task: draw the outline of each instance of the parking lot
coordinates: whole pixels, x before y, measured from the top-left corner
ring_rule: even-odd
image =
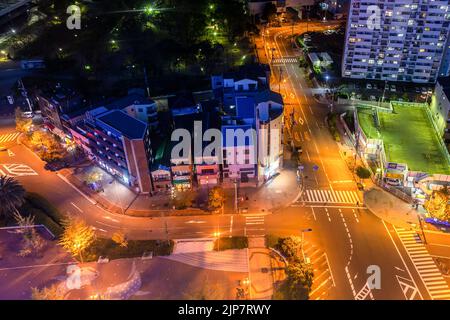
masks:
[[[399,83],[392,83],[390,82],[365,80],[360,82],[348,82],[339,86],[337,89],[339,97],[354,100],[364,100],[385,102],[394,101],[417,102],[423,103],[427,101],[431,98],[434,88],[424,85],[414,85]]]

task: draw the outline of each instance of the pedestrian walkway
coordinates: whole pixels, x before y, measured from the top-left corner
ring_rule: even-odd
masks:
[[[370,288],[368,284],[366,283],[362,289],[356,294],[355,299],[356,300],[366,300],[368,297],[370,300],[374,300],[374,298]]]
[[[450,290],[442,275],[431,256],[428,252],[419,235],[415,231],[394,227],[394,228],[407,252],[430,296],[432,300],[439,299],[450,299]]]
[[[331,288],[335,287],[333,276],[328,263],[328,259],[326,253],[321,249],[316,246],[305,241],[303,251],[306,257],[312,265],[314,274],[313,283],[311,289],[310,296],[309,300],[320,300],[327,299],[329,295]]]
[[[12,133],[11,133],[0,135],[0,144],[3,143],[11,142],[12,141],[16,141],[18,137],[21,133],[19,132],[14,132]]]
[[[265,216],[263,215],[247,215],[249,216],[245,216],[245,236],[250,236],[254,237],[263,236],[265,235]]]
[[[232,272],[241,272],[248,273],[248,262],[247,249],[218,251],[196,252],[172,254],[163,258],[183,263],[188,265],[205,269]]]
[[[272,60],[274,65],[279,64],[294,63],[298,63],[298,59],[295,57],[284,57],[282,58],[275,58]]]
[[[175,254],[201,252],[213,251],[214,245],[214,239],[206,238],[202,239],[201,238],[197,239],[180,239],[174,240],[175,242],[173,252]]]
[[[303,194],[299,201],[299,202],[322,203],[328,203],[349,204],[355,204],[362,203],[356,191],[327,190],[307,190]]]

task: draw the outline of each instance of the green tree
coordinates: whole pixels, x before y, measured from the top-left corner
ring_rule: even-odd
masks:
[[[95,240],[95,233],[92,227],[88,225],[84,220],[78,217],[67,217],[62,223],[64,230],[59,243],[63,248],[74,256],[74,257],[78,256],[83,263],[83,259],[82,255],[85,250],[90,247]]]
[[[271,2],[269,2],[265,4],[261,17],[264,21],[265,20],[270,23],[276,16],[277,12],[277,10],[276,5]]]
[[[443,221],[447,221],[450,222],[450,203],[449,205],[450,197],[450,187],[446,186],[439,190],[434,190],[428,200],[425,200],[424,207],[428,212],[431,216]]]
[[[279,238],[276,247],[281,253],[284,257],[290,261],[295,261],[297,258],[298,253],[301,248],[301,237],[291,236],[289,237],[283,238]]]
[[[280,290],[283,299],[288,300],[308,300],[312,285],[314,274],[311,265],[305,263],[300,261],[293,262],[295,263],[290,263],[286,270],[286,278],[284,282],[281,286]]]
[[[208,203],[209,207],[213,210],[221,208],[224,204],[225,200],[225,196],[224,191],[221,187],[215,186],[209,192],[208,199]]]
[[[19,132],[25,133],[28,132],[32,124],[32,119],[28,118],[23,118],[21,109],[18,106],[15,110],[15,116],[16,130]]]
[[[172,200],[172,204],[175,208],[176,209],[180,210],[185,209],[191,206],[194,200],[195,196],[194,192],[188,191],[178,191],[180,192],[176,192],[175,196]]]
[[[45,287],[41,289],[34,287],[31,288],[31,299],[34,300],[63,300],[64,298],[63,294],[63,290],[61,290],[58,284],[54,284],[49,287]]]
[[[18,181],[11,177],[4,176],[0,176],[0,217],[6,217],[4,218],[12,217],[22,205],[25,201],[25,190],[22,186]]]
[[[84,179],[88,184],[95,183],[101,180],[103,176],[102,172],[101,172],[97,170],[93,170],[91,171],[85,175]]]
[[[23,228],[19,231],[21,231],[22,237],[22,247],[18,255],[22,257],[29,256],[34,253],[39,253],[43,248],[45,244],[44,240],[39,234],[34,227],[34,216],[30,216],[24,217],[18,212],[14,213],[14,217],[18,225]]]
[[[361,166],[358,166],[356,169],[356,175],[361,179],[366,179],[370,178],[371,175],[370,170]]]

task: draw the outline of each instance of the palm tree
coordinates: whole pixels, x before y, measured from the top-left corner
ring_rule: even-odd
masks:
[[[17,210],[25,201],[25,190],[20,183],[16,180],[10,177],[4,176],[0,176],[0,217],[9,217],[13,215]]]

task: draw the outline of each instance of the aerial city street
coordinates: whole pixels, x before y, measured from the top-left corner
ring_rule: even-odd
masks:
[[[195,0],[91,0],[9,0],[0,4],[0,300],[450,300],[450,0]]]

